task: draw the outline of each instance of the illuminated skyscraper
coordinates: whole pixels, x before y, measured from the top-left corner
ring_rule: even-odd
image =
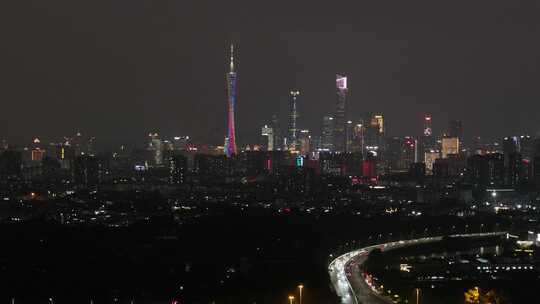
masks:
[[[283,149],[283,139],[281,131],[280,122],[278,116],[274,114],[272,117],[270,127],[271,129],[272,127],[273,137],[274,150],[278,150],[278,151]]]
[[[311,151],[311,136],[309,130],[301,130],[299,133],[299,140],[298,138],[299,144],[299,150],[301,155],[308,155]]]
[[[321,138],[321,143],[320,148],[324,150],[331,151],[333,150],[333,144],[334,140],[333,136],[334,126],[334,118],[331,116],[324,116],[323,118],[323,122]]]
[[[442,140],[442,158],[446,158],[451,154],[459,154],[460,150],[460,141],[458,137],[443,137]]]
[[[431,173],[432,171],[432,163],[430,164],[426,163],[432,159],[427,159],[429,153],[434,150],[437,150],[435,138],[433,135],[432,124],[432,118],[430,114],[426,114],[424,117],[423,131],[423,135],[421,140],[421,144],[423,153],[420,155],[424,157],[422,159],[426,164],[426,172]],[[433,156],[430,153],[429,157]]]
[[[377,132],[380,136],[384,136],[385,130],[384,120],[383,115],[379,114],[375,115],[374,115],[372,119],[372,126],[375,127],[376,127]]]
[[[459,120],[451,120],[449,123],[448,137],[457,137],[462,144],[464,139],[463,136],[463,129],[462,122]]]
[[[261,143],[263,147],[263,150],[268,151],[275,151],[274,134],[272,127],[267,125],[264,125],[261,129]]]
[[[433,166],[437,158],[438,160],[439,156],[439,152],[434,150],[429,150],[431,151],[425,151],[424,154],[424,161],[426,169],[426,174],[428,175],[432,175],[433,171]]]
[[[423,135],[425,140],[426,146],[431,142],[433,137],[432,124],[432,118],[430,114],[426,114],[424,118],[424,126]]]
[[[149,137],[148,150],[151,151],[152,155],[152,165],[156,165],[159,166],[163,164],[163,142],[160,138],[158,134],[159,133],[149,133]]]
[[[346,115],[347,109],[346,96],[347,98],[347,77],[339,75],[336,75],[336,84],[337,96],[335,117],[334,121],[333,144],[333,150],[340,152],[345,152],[346,148],[346,127],[347,119]]]
[[[225,149],[225,153],[229,158],[233,155],[237,154],[236,138],[235,133],[235,116],[236,94],[236,85],[237,75],[234,69],[234,47],[235,46],[231,45],[230,50],[230,71],[226,75],[227,84],[228,102],[228,111],[227,109],[228,117],[227,127],[228,129],[226,142]]]
[[[288,143],[288,149],[294,151],[298,150],[298,139],[297,118],[299,117],[297,109],[297,100],[300,92],[294,90],[290,92],[291,101],[290,105],[289,118],[289,123],[287,143]]]

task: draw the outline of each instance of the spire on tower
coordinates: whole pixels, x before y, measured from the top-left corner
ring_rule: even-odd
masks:
[[[232,43],[230,46],[230,72],[234,72],[234,46]]]

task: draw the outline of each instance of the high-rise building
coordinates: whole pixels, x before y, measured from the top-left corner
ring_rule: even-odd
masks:
[[[149,135],[149,139],[148,150],[151,151],[152,155],[152,161],[153,165],[155,165],[159,166],[163,164],[163,143],[161,139],[160,138],[158,133],[150,133]]]
[[[500,153],[492,153],[494,154],[480,155],[474,155],[468,158],[467,163],[467,176],[471,184],[475,187],[500,187],[504,185],[504,155]]]
[[[333,146],[334,140],[333,131],[335,130],[334,125],[334,118],[331,116],[324,116],[323,118],[323,122],[321,138],[321,149],[329,151],[333,151]]]
[[[387,170],[393,172],[399,171],[404,172],[409,170],[411,165],[417,161],[417,154],[416,141],[414,138],[406,136],[408,137],[401,138],[397,137],[389,138],[387,142],[387,146],[385,150],[385,158]]]
[[[351,149],[350,151],[354,153],[356,152],[361,153],[364,157],[365,159],[365,148],[364,150],[365,144],[364,134],[365,132],[365,126],[361,123],[356,123],[352,128],[352,142]]]
[[[228,104],[228,111],[227,109],[228,116],[227,129],[228,129],[226,142],[225,149],[225,154],[230,157],[237,154],[237,150],[235,128],[235,117],[236,95],[236,89],[237,75],[234,68],[234,47],[235,46],[231,45],[230,50],[230,71],[226,75],[227,82]]]
[[[354,139],[354,125],[352,121],[350,120],[348,120],[346,126],[346,146],[345,151],[350,152],[351,152],[355,149],[353,141]]]
[[[298,151],[298,137],[297,120],[299,116],[297,106],[297,100],[300,94],[301,93],[297,90],[290,91],[290,96],[291,100],[290,101],[289,117],[288,138],[287,136],[288,149],[294,151]]]
[[[42,161],[44,157],[46,151],[39,148],[34,148],[36,149],[32,149],[31,154],[31,160],[34,161]]]
[[[458,138],[461,143],[463,143],[463,129],[462,122],[459,120],[451,120],[449,123],[448,137],[452,138],[453,137]]]
[[[384,120],[383,115],[379,114],[373,116],[372,121],[371,123],[373,127],[375,127],[376,130],[380,136],[384,136],[385,130]]]
[[[273,151],[275,148],[274,137],[274,133],[272,127],[267,125],[264,125],[261,129],[261,143],[264,151]]]
[[[435,142],[435,138],[433,134],[432,123],[432,118],[430,114],[426,114],[424,118],[423,134],[422,145],[423,147],[425,152],[432,150],[436,148]]]
[[[275,113],[272,117],[271,123],[270,127],[271,127],[273,132],[273,136],[274,150],[282,150],[283,148],[283,144],[284,144],[281,130],[280,123],[278,116]]]
[[[33,141],[30,158],[33,161],[42,161],[43,158],[45,154],[45,150],[42,148],[41,141],[37,138],[36,137]]]
[[[435,162],[439,157],[439,152],[434,150],[429,150],[431,151],[425,151],[424,154],[424,160],[426,172],[427,175],[431,175],[433,172],[433,167]]]
[[[309,130],[304,129],[299,132],[299,140],[298,138],[299,144],[299,150],[301,155],[308,155],[311,151],[311,136]]]
[[[460,141],[458,137],[443,137],[442,140],[442,158],[447,158],[449,154],[459,154],[460,150]]]
[[[356,148],[353,144],[354,151],[360,148],[364,156],[369,153],[376,154],[382,153],[382,151],[385,146],[385,135],[386,129],[383,115],[379,114],[373,114],[369,112],[365,112],[360,115],[359,123],[355,124],[356,143],[355,141]]]
[[[347,142],[346,134],[347,112],[347,94],[348,90],[347,85],[347,77],[339,75],[336,75],[336,89],[337,93],[336,108],[334,125],[333,140],[333,147],[334,151],[341,152],[346,152],[346,140]]]

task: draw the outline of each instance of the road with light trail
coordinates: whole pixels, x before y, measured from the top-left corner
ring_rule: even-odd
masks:
[[[380,295],[367,284],[359,270],[361,265],[366,261],[370,252],[375,249],[379,248],[384,251],[392,250],[405,247],[428,243],[441,241],[443,236],[428,237],[410,240],[403,240],[379,244],[365,247],[343,254],[332,261],[329,265],[328,269],[331,281],[335,291],[343,304],[388,304],[393,302]],[[451,235],[447,237],[464,237],[468,238],[506,235],[506,232],[495,232],[491,233],[459,234]]]

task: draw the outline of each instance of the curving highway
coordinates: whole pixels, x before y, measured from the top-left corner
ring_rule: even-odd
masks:
[[[338,257],[331,262],[328,269],[331,281],[335,291],[343,304],[386,304],[393,303],[388,299],[381,296],[365,282],[358,268],[366,261],[369,254],[374,249],[379,248],[384,251],[425,243],[441,241],[443,236],[428,237],[410,240],[402,240],[374,245],[362,248],[349,252]],[[483,237],[501,235],[505,235],[507,232],[493,232],[489,233],[461,234],[450,235],[449,237]]]

